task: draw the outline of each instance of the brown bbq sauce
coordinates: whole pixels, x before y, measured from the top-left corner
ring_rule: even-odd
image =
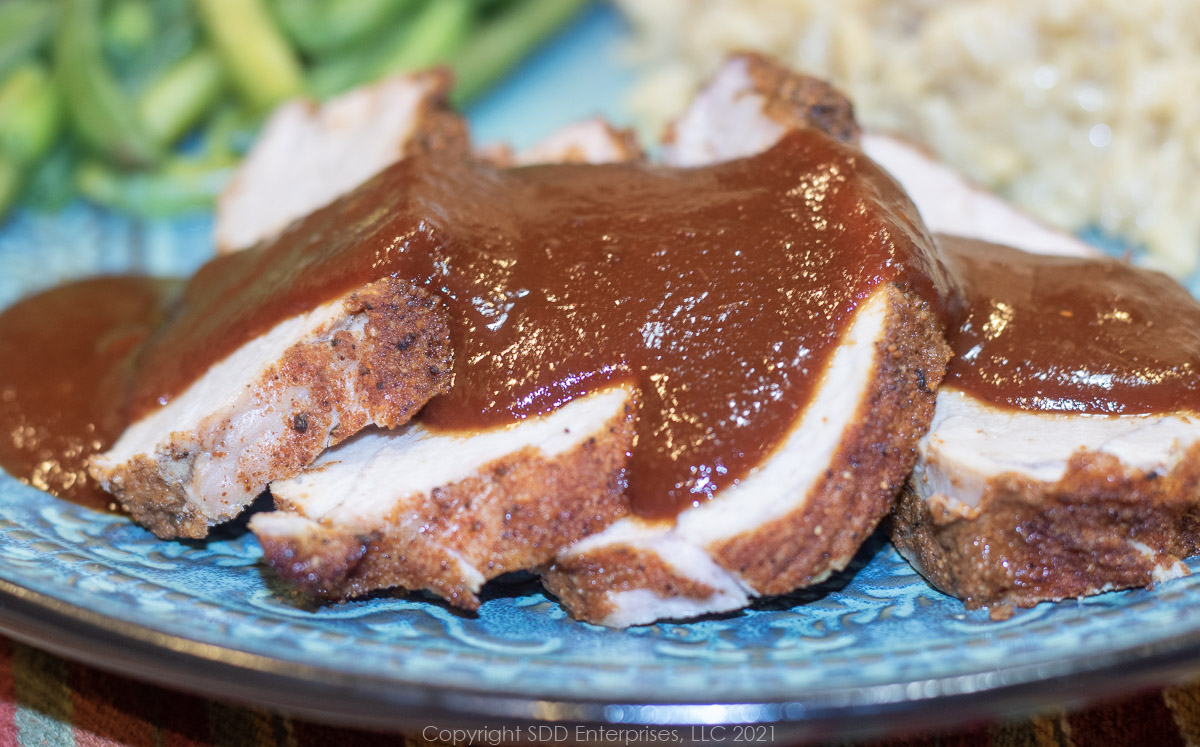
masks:
[[[477,430],[544,414],[582,395],[623,383],[638,388],[637,438],[626,477],[635,512],[647,518],[668,518],[742,477],[774,450],[808,400],[830,354],[861,302],[884,283],[900,282],[934,301],[944,289],[944,273],[908,199],[891,179],[857,151],[813,132],[797,132],[762,155],[705,168],[683,170],[639,164],[550,166],[500,170],[435,156],[407,158],[257,249],[214,259],[194,276],[176,315],[160,330],[142,358],[132,409],[139,416],[170,400],[212,364],[275,324],[385,276],[402,277],[436,292],[447,304],[456,354],[452,392],[431,402],[419,417],[432,429]]]
[[[127,424],[125,407],[134,353],[160,321],[168,299],[182,283],[133,277],[102,277],[77,282],[29,297],[0,314],[0,466],[17,478],[49,493],[95,508],[107,508],[112,500],[86,473],[86,459],[108,448]]]
[[[1200,409],[1200,305],[1183,287],[1165,275],[1106,258],[1082,258],[1039,255],[971,239],[939,235],[938,241],[962,294],[949,304],[948,338],[954,354],[944,383],[997,406],[1025,410],[1109,414],[1141,414]]]

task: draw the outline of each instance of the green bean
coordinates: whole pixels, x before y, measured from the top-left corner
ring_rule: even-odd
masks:
[[[200,148],[205,158],[233,162],[243,155],[252,143],[261,118],[249,115],[245,109],[230,102],[225,102],[218,105],[203,125],[203,132]]]
[[[30,62],[21,66],[0,83],[0,152],[22,166],[29,166],[42,158],[58,138],[62,120],[61,105],[49,71],[41,63]]]
[[[142,167],[152,164],[160,158],[160,151],[139,120],[135,108],[129,98],[120,88],[103,58],[99,34],[99,0],[65,0],[65,11],[56,36],[54,47],[55,78],[74,130],[88,147],[121,165]]]
[[[325,98],[366,82],[373,81],[385,75],[430,67],[446,60],[464,45],[474,21],[473,0],[428,0],[414,16],[367,48],[324,60],[315,66],[310,75],[310,89],[320,98]]]
[[[303,78],[299,61],[274,23],[260,0],[195,0],[201,21],[224,63],[227,73],[247,104],[257,110],[265,110],[303,92]]]
[[[0,2],[0,78],[4,77],[16,67],[34,54],[48,41],[54,30],[57,11],[56,4],[42,0],[10,0],[6,2]]]
[[[431,0],[407,26],[402,43],[390,50],[371,72],[371,79],[390,74],[409,72],[433,66],[445,62],[463,46],[473,25],[474,9],[472,0]]]
[[[332,57],[318,62],[309,69],[307,88],[321,100],[342,92],[370,80],[372,70],[376,68],[387,51],[384,45],[394,43],[390,37],[382,44],[378,42],[367,48]]]
[[[141,95],[169,69],[179,63],[198,47],[200,32],[191,0],[120,0],[140,9],[137,13],[149,13],[152,33],[150,39],[139,39],[137,29],[125,29],[123,38],[119,29],[109,30],[107,21],[104,36],[106,57],[115,77],[126,91],[135,97]],[[133,25],[142,24],[146,19],[127,22]],[[115,13],[122,5],[111,7],[110,13]]]
[[[82,196],[103,206],[146,217],[163,217],[183,212],[209,209],[232,173],[233,165],[227,161],[214,163],[207,159],[192,159],[177,157],[167,161],[161,168],[153,172],[118,172],[97,161],[84,162],[76,173],[75,185]]]
[[[0,154],[0,219],[4,216],[14,203],[22,185],[22,169],[16,162]]]
[[[348,49],[368,41],[382,29],[386,29],[416,4],[416,0],[273,0],[272,8],[284,29],[299,48],[310,55],[320,56]]]
[[[40,163],[33,167],[25,182],[22,196],[25,203],[37,209],[53,212],[64,208],[75,196],[75,172],[79,157],[79,148],[71,138],[63,138]]]
[[[224,72],[217,54],[203,47],[194,52],[171,68],[154,81],[138,101],[138,112],[149,133],[163,146],[173,143],[201,120],[219,99],[224,87]]]
[[[105,51],[113,57],[119,59],[128,59],[133,58],[152,44],[158,32],[153,10],[148,0],[118,0],[110,4],[103,16],[102,25],[102,38]]]
[[[529,53],[541,41],[565,24],[586,4],[586,0],[526,0],[512,3],[507,9],[502,10],[470,39],[459,54],[450,62],[458,83],[451,95],[452,102],[461,105],[481,93]]]

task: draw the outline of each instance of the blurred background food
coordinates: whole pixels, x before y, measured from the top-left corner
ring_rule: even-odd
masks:
[[[1195,271],[1200,248],[1200,2],[1192,0],[715,0],[616,0],[634,26],[636,57],[645,70],[630,106],[650,131],[656,132],[683,104],[728,50],[763,50],[802,70],[827,77],[852,96],[859,118],[869,127],[900,132],[928,145],[951,164],[1052,224],[1074,231],[1095,228],[1146,248],[1153,263],[1181,277]]]
[[[1200,0],[647,0],[617,0],[600,18],[622,11],[632,29],[612,32],[630,38],[635,79],[626,107],[648,137],[654,138],[729,50],[764,50],[793,66],[831,79],[853,97],[859,118],[869,127],[899,132],[927,145],[954,166],[1052,224],[1074,231],[1093,229],[1148,251],[1149,261],[1179,276],[1193,274],[1200,256],[1200,198],[1194,185],[1200,163]],[[324,98],[392,73],[448,63],[459,77],[454,103],[467,104],[571,19],[589,0],[0,0],[0,220],[13,204],[54,211],[77,196],[133,215],[160,216],[207,210],[267,113],[282,100],[301,95]]]
[[[0,221],[14,203],[54,211],[78,195],[105,206],[140,215],[160,216],[209,207],[264,118],[276,104],[300,95],[325,98],[386,75],[446,64],[456,72],[455,104],[463,104],[485,90],[578,11],[586,0],[0,0]]]

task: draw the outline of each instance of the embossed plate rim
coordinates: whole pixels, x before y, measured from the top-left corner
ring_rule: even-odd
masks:
[[[340,725],[396,731],[427,726],[525,726],[548,722],[633,727],[665,726],[683,728],[719,724],[773,724],[781,728],[776,737],[853,736],[951,727],[973,721],[1027,713],[1047,706],[1067,707],[1133,690],[1161,687],[1195,675],[1200,659],[1200,629],[1158,641],[1081,657],[1066,654],[1058,659],[974,673],[828,689],[812,686],[771,698],[743,701],[699,702],[693,699],[550,698],[427,683],[419,679],[368,675],[243,651],[170,633],[105,615],[0,578],[0,629],[17,640],[108,671],[208,697],[270,708],[289,714]]]

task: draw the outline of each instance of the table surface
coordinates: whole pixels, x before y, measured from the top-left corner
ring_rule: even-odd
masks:
[[[439,745],[447,736],[433,727],[406,735],[384,734],[333,727],[192,696],[102,672],[0,637],[0,745],[47,745],[179,747],[217,745],[278,745],[282,747],[385,744]],[[1051,712],[1028,720],[982,724],[949,733],[889,737],[883,734],[876,745],[947,745],[1009,747],[1057,747],[1061,745],[1150,746],[1200,744],[1200,681],[1180,687],[1143,693],[1073,713]],[[473,744],[505,744],[486,735],[475,739]],[[729,741],[727,733],[707,734],[710,742]]]

